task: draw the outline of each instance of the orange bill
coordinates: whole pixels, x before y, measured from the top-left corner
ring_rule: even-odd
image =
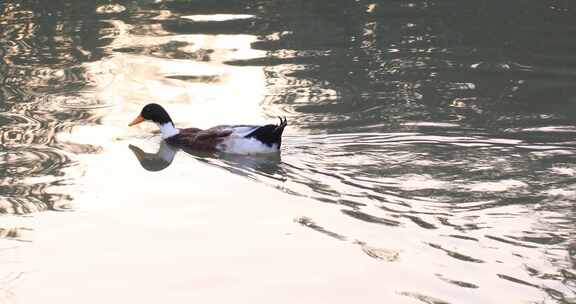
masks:
[[[142,122],[145,120],[142,116],[139,115],[139,116],[134,119],[129,125],[129,126],[133,126]]]

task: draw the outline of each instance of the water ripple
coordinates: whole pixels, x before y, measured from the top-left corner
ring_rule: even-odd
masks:
[[[42,176],[46,175],[55,176],[62,176],[61,170],[74,164],[59,150],[42,147],[31,147],[29,146],[25,148],[12,148],[11,150],[0,153],[0,163],[3,164],[6,175],[10,180],[26,177]]]

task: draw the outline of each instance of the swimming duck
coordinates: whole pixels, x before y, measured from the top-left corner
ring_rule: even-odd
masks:
[[[203,130],[198,128],[190,128],[180,129],[175,127],[173,122],[166,110],[161,106],[154,103],[145,105],[140,113],[128,126],[133,126],[144,121],[150,121],[155,123],[159,126],[162,138],[168,143],[180,147],[205,151],[216,151],[228,153],[241,154],[271,153],[280,151],[282,133],[287,124],[286,118],[280,118],[279,124],[255,125],[226,125],[218,126]]]

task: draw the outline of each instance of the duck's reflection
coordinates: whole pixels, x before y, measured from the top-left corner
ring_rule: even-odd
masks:
[[[140,148],[134,145],[129,145],[129,149],[134,153],[140,164],[145,170],[154,172],[163,170],[169,166],[172,162],[177,152],[177,148],[171,146],[162,141],[158,150],[156,153],[146,153]]]
[[[285,175],[281,166],[282,163],[280,153],[273,153],[254,155],[241,155],[212,152],[207,152],[184,149],[172,146],[162,141],[156,153],[147,153],[137,146],[130,144],[129,148],[134,154],[142,167],[148,171],[160,171],[165,169],[171,165],[177,153],[181,151],[193,157],[198,161],[222,168],[233,173],[254,179],[258,179],[263,178],[283,181]]]

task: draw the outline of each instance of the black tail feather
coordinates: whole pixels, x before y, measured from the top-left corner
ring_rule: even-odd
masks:
[[[276,144],[280,149],[281,144],[282,134],[284,129],[287,125],[287,118],[278,117],[280,121],[279,123],[275,125],[271,124],[262,126],[258,128],[249,134],[244,137],[249,138],[254,138],[260,141],[269,146]]]

